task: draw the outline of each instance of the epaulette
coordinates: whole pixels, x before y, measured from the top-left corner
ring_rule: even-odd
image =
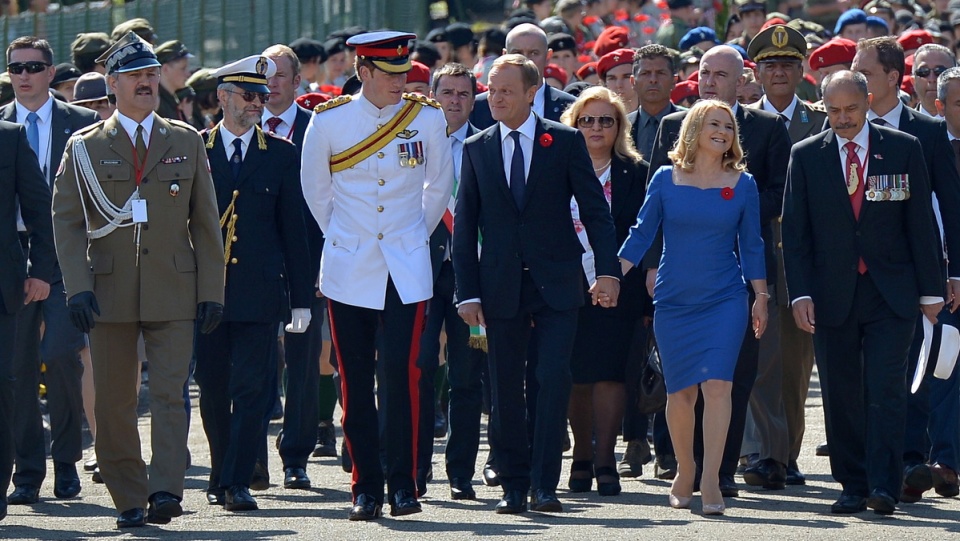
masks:
[[[352,95],[343,95],[330,100],[329,100],[316,106],[314,109],[314,113],[317,114],[330,109],[343,105],[352,101]]]
[[[429,98],[418,93],[404,93],[402,98],[411,101],[415,101],[438,109],[442,109],[441,104],[437,101],[433,99]]]
[[[84,134],[89,133],[100,127],[104,122],[104,120],[100,120],[93,124],[86,126],[75,131],[72,135],[79,136]]]
[[[826,109],[824,104],[822,100],[815,102],[808,102],[806,103],[809,108],[815,111],[820,112],[826,113]]]
[[[187,129],[195,133],[199,133],[197,129],[193,126],[186,122],[180,121],[182,120],[164,118],[164,120],[173,125],[182,128]]]

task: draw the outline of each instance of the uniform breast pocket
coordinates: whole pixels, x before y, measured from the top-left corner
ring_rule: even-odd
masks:
[[[157,168],[157,178],[161,192],[160,197],[156,198],[155,202],[163,206],[173,206],[185,204],[185,200],[189,199],[188,195],[190,186],[193,176],[192,166],[185,164],[159,164]]]
[[[122,207],[132,192],[134,188],[132,169],[127,164],[121,164],[117,165],[106,165],[95,168],[97,174],[97,178],[105,195],[118,206]]]
[[[253,191],[256,196],[257,202],[256,206],[258,215],[262,218],[272,219],[277,214],[278,197],[280,193],[280,183],[279,179],[258,179],[253,186]]]

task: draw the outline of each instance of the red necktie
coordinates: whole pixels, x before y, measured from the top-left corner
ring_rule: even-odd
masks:
[[[279,117],[273,117],[267,120],[267,124],[268,128],[271,133],[275,133],[279,125],[282,121]]]
[[[856,182],[856,188],[850,199],[855,219],[859,220],[864,194],[864,185],[865,179],[862,165],[856,152],[858,145],[852,141],[843,145],[846,152],[846,175],[847,185],[850,186],[852,182]],[[858,273],[863,274],[867,271],[867,267],[861,256],[858,262]]]

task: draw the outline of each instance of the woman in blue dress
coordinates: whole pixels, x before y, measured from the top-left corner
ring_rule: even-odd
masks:
[[[730,418],[732,379],[748,318],[758,339],[766,328],[768,295],[765,277],[764,253],[760,230],[758,191],[754,179],[745,170],[736,121],[730,107],[721,101],[705,100],[694,105],[683,121],[676,145],[669,155],[674,165],[662,167],[654,174],[638,217],[619,253],[624,274],[639,263],[662,226],[664,244],[654,291],[655,316],[654,323],[668,396],[666,416],[679,467],[668,497],[671,506],[678,508],[690,507],[696,472],[693,447],[695,420],[694,406],[701,391],[704,398],[703,429],[704,453],[700,486],[704,514],[723,514],[725,507],[719,487],[718,471]],[[749,280],[758,298],[750,311],[745,281]]]

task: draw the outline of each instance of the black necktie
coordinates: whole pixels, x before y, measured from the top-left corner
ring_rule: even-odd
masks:
[[[872,118],[871,122],[879,126],[888,127],[889,123],[881,117],[878,117],[873,119]]]
[[[242,149],[241,151],[242,140],[238,138],[233,140],[233,145],[235,149],[230,160],[231,167],[234,181],[238,181],[241,166],[242,164]]]
[[[525,172],[523,152],[520,143],[520,132],[513,130],[509,135],[514,139],[514,149],[511,162],[510,177],[510,189],[518,208],[522,206],[525,190]]]

